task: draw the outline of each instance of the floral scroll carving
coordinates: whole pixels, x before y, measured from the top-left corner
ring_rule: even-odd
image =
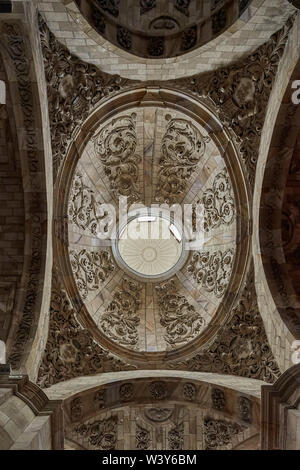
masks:
[[[252,401],[246,397],[242,396],[240,396],[239,399],[239,410],[241,419],[242,419],[247,422],[251,423],[252,421]]]
[[[184,79],[176,80],[176,86],[184,87],[214,106],[223,124],[233,131],[236,142],[239,146],[239,150],[242,157],[250,186],[253,188],[260,141],[268,100],[274,81],[278,65],[283,53],[296,15],[292,15],[283,27],[271,36],[270,40],[259,47],[248,57],[227,67],[222,67],[213,72],[206,75],[198,75]],[[226,25],[226,19],[221,9],[216,15],[214,21],[214,28],[219,31]]]
[[[172,364],[172,368],[229,374],[259,379],[272,384],[280,375],[280,371],[272,353],[265,331],[262,319],[258,308],[254,280],[253,264],[248,273],[243,290],[237,303],[232,311],[232,315],[225,325],[221,328],[217,335],[210,345],[205,348],[190,359],[183,362]]]
[[[156,200],[160,202],[173,203],[178,202],[179,198],[183,196],[188,184],[190,178],[205,151],[205,143],[210,138],[204,138],[196,127],[191,122],[181,118],[172,118],[168,114],[166,118],[168,122],[167,128],[162,140],[161,149],[161,157],[159,161],[159,166],[158,181],[156,191]]]
[[[83,175],[77,170],[74,176],[69,198],[68,214],[69,222],[73,224],[78,228],[84,230],[89,230],[94,235],[96,235],[102,220],[107,216],[106,212],[102,211],[100,203],[98,203],[95,197],[94,191],[84,183]],[[108,231],[108,226],[103,226],[104,231]]]
[[[93,65],[86,63],[70,53],[66,47],[59,43],[55,37],[49,30],[41,16],[39,16],[39,24],[47,87],[51,133],[51,138],[53,157],[54,175],[56,175],[60,167],[61,162],[66,154],[68,146],[74,131],[88,116],[90,112],[99,102],[102,98],[119,90],[127,84],[127,80],[115,75],[110,75],[102,72]]]
[[[240,425],[237,423],[233,423],[215,419],[205,418],[204,421],[204,433],[205,449],[210,450],[217,449],[221,447],[226,446],[231,443],[232,437],[233,437],[246,429],[245,426]]]
[[[231,184],[227,169],[225,168],[215,176],[212,187],[205,190],[205,191],[200,202],[203,204],[204,214],[204,230],[208,232],[213,229],[215,229],[222,225],[229,225],[234,221],[235,215],[235,208]]]
[[[156,382],[152,382],[149,387],[149,391],[151,396],[154,400],[161,400],[165,399],[168,395],[168,391],[167,386],[164,382],[158,381],[154,381]]]
[[[77,319],[66,293],[62,288],[57,275],[54,271],[52,282],[50,309],[49,329],[48,340],[38,375],[38,384],[42,387],[48,387],[56,383],[76,377],[103,372],[122,370],[131,368],[123,362],[116,359],[94,342],[87,329],[82,328]]]
[[[213,292],[216,297],[222,297],[225,291],[231,276],[234,254],[234,249],[228,249],[223,253],[219,251],[213,253],[205,252],[197,252],[193,253],[191,261],[187,268],[188,272],[192,275],[196,282],[202,286],[207,292]]]
[[[195,384],[187,382],[183,386],[183,396],[186,400],[190,400],[191,401],[195,399],[196,395],[196,388]]]
[[[70,250],[70,260],[76,283],[82,298],[87,298],[89,292],[99,289],[100,283],[105,281],[115,268],[110,253],[104,250],[97,252],[83,249],[78,252],[74,250]]]
[[[184,429],[183,422],[181,422],[173,427],[168,433],[168,445],[169,449],[174,450],[181,450],[183,449],[184,439],[184,433],[183,435]]]
[[[188,301],[184,295],[178,293],[178,288],[174,279],[174,278],[160,285],[156,286],[156,292],[158,300],[160,319],[161,325],[166,328],[165,341],[172,347],[191,339],[198,335],[205,325],[205,321],[192,305]]]
[[[121,282],[121,286],[117,288],[113,295],[113,299],[109,304],[105,312],[101,318],[100,328],[108,337],[117,342],[128,347],[137,347],[139,338],[137,328],[140,322],[140,318],[137,314],[141,303],[140,296],[142,288],[141,284],[124,276]]]
[[[94,137],[94,144],[96,153],[104,167],[105,173],[109,179],[112,191],[115,197],[124,196],[128,197],[128,205],[141,200],[141,196],[138,186],[138,164],[142,158],[136,154],[137,138],[135,126],[136,113],[130,115],[125,115],[112,120],[99,131]]]
[[[118,417],[114,416],[107,419],[102,420],[98,420],[92,423],[83,424],[75,428],[75,432],[87,440],[90,445],[93,448],[101,450],[114,450],[116,446],[117,440],[117,418]]]
[[[145,450],[150,448],[151,442],[150,432],[146,429],[138,424],[137,423],[136,430],[136,449]]]

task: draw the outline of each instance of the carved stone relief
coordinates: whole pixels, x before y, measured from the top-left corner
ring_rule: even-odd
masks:
[[[143,450],[149,449],[150,448],[151,442],[150,432],[146,429],[138,424],[137,423],[136,430],[136,449]]]
[[[89,251],[85,249],[79,250],[81,251],[70,250],[70,261],[77,286],[83,299],[87,298],[89,292],[98,290],[101,283],[105,281],[112,272],[114,271],[115,267],[112,260],[111,254],[107,251]]]
[[[137,141],[136,128],[136,113],[130,115],[125,115],[112,120],[99,131],[94,137],[94,145],[96,153],[104,167],[105,173],[109,180],[112,191],[116,199],[120,196],[128,196],[128,205],[141,200],[140,190],[138,186],[138,164],[142,158],[136,154]]]
[[[226,397],[224,391],[218,388],[213,388],[211,393],[212,403],[213,408],[214,408],[220,411],[224,410],[226,407]]]
[[[70,191],[68,209],[68,217],[69,223],[82,230],[87,230],[95,236],[97,235],[97,231],[101,232],[108,233],[113,223],[108,216],[108,212],[107,212],[101,208],[101,203],[97,201],[94,191],[86,184],[84,182],[83,176],[78,169],[75,173]]]
[[[156,0],[140,0],[140,11],[141,15],[149,11],[155,7],[156,5]]]
[[[202,351],[186,361],[172,364],[170,368],[194,370],[236,375],[258,379],[272,383],[279,377],[280,371],[270,348],[261,316],[258,309],[254,280],[253,264],[248,273],[243,290],[240,297],[232,311],[232,315],[226,324],[222,326],[215,338],[209,346],[204,347]]]
[[[194,306],[190,304],[184,295],[180,294],[174,278],[157,286],[156,289],[158,300],[160,319],[160,323],[166,330],[165,341],[172,347],[174,347],[181,343],[183,343],[196,337],[203,328],[205,324],[205,320],[201,316],[196,310]]]
[[[94,403],[97,410],[100,410],[105,407],[107,398],[107,392],[104,388],[104,390],[100,390],[95,393],[94,398]]]
[[[120,285],[115,291],[113,295],[113,299],[108,305],[104,314],[102,314],[99,327],[105,334],[107,336],[119,344],[125,345],[128,347],[137,347],[139,339],[137,328],[140,322],[140,318],[137,313],[140,307],[141,301],[141,295],[142,285],[136,281],[126,277],[123,277]]]
[[[41,16],[39,16],[39,21],[41,41],[47,85],[48,98],[54,171],[55,178],[66,152],[74,131],[86,119],[93,108],[103,97],[121,89],[128,81],[115,75],[110,75],[102,72],[93,65],[86,63],[70,53],[66,47],[59,43],[55,37],[49,30]],[[109,7],[107,2],[107,7],[113,11],[117,11],[112,5]]]
[[[149,391],[151,396],[154,400],[161,400],[165,399],[168,395],[168,391],[167,386],[164,382],[158,381],[154,381],[156,382],[152,382],[149,387]]]
[[[96,449],[103,450],[114,450],[116,446],[117,438],[117,419],[116,415],[104,420],[99,420],[89,423],[83,424],[75,428],[75,432],[80,436],[88,440],[89,445]]]
[[[239,399],[239,405],[240,417],[245,421],[251,423],[252,421],[252,401],[246,397],[242,396],[240,396]]]
[[[151,408],[147,409],[146,407],[145,411],[145,415],[148,420],[155,422],[162,422],[167,421],[171,417],[173,413],[173,409],[165,408]]]
[[[83,407],[82,401],[80,397],[73,399],[70,405],[71,419],[72,421],[76,421],[82,418],[82,405]]]
[[[48,339],[42,361],[39,371],[37,383],[42,387],[48,387],[56,383],[76,377],[86,375],[107,371],[127,370],[132,368],[123,362],[116,359],[94,342],[87,329],[82,328],[77,319],[66,293],[61,286],[56,273],[54,272],[52,282]]]
[[[181,450],[183,449],[184,439],[184,433],[183,435],[184,429],[183,422],[180,423],[175,425],[168,433],[168,446],[170,450]]]
[[[132,383],[124,383],[126,384],[122,384],[119,389],[119,393],[120,399],[122,402],[125,401],[132,399],[132,398],[134,394],[134,387]]]
[[[205,252],[197,252],[193,253],[191,260],[187,268],[188,272],[192,275],[196,282],[208,292],[213,292],[216,297],[222,297],[224,294],[230,279],[234,256],[234,249],[228,249],[224,252],[218,251],[213,253]]]
[[[232,437],[242,432],[246,429],[245,426],[240,425],[237,423],[220,420],[215,419],[205,418],[204,423],[204,434],[205,450],[216,450],[219,448],[230,444]]]
[[[182,13],[186,16],[189,16],[189,10],[190,0],[174,0],[174,5],[175,9],[176,9]]]
[[[204,212],[204,230],[208,232],[213,229],[215,229],[222,225],[230,225],[234,221],[235,215],[235,207],[230,179],[226,167],[222,171],[215,176],[212,187],[205,190],[201,200],[196,201],[203,204]]]
[[[183,394],[184,398],[191,401],[195,399],[196,395],[196,388],[195,384],[187,382],[183,386]]]
[[[156,191],[156,200],[159,202],[173,203],[179,201],[185,193],[190,177],[195,170],[205,151],[205,142],[210,139],[202,137],[199,131],[191,122],[181,118],[173,118],[169,115],[165,115],[168,122],[166,131],[162,139],[161,150],[161,156],[159,162],[159,166],[158,181]]]
[[[283,54],[287,40],[295,19],[295,14],[288,19],[285,26],[271,36],[270,40],[256,49],[250,56],[227,67],[221,68],[205,76],[198,75],[185,79],[179,79],[174,82],[178,87],[187,89],[214,106],[223,124],[232,130],[240,151],[250,185],[253,189],[260,139],[269,97],[273,84],[279,62]],[[225,23],[225,17],[217,11],[214,21],[216,30],[221,29]]]

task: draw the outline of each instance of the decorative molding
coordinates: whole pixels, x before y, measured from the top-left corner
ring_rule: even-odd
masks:
[[[80,436],[88,441],[89,445],[96,449],[103,450],[115,450],[116,445],[117,441],[117,416],[112,416],[110,418],[82,424],[74,428],[74,432]]]
[[[89,251],[85,249],[78,251],[74,250],[70,250],[70,261],[77,286],[82,298],[86,299],[89,293],[89,292],[98,290],[101,283],[103,283],[115,269],[111,255],[107,250],[95,251]]]
[[[142,158],[136,154],[137,141],[136,126],[136,113],[130,115],[125,115],[113,119],[101,129],[93,138],[94,146],[96,154],[99,158],[104,168],[105,173],[109,179],[111,190],[117,202],[119,196],[126,196],[129,205],[142,200],[138,184],[138,179],[139,171],[138,164]]]
[[[40,387],[48,387],[56,383],[76,377],[103,372],[122,370],[129,370],[133,368],[120,360],[115,359],[109,352],[101,348],[92,338],[88,330],[81,327],[78,321],[65,291],[62,287],[58,278],[58,274],[53,271],[50,307],[49,330],[48,339],[39,372],[37,382]]]
[[[40,14],[39,16],[39,24],[41,41],[47,85],[49,115],[50,120],[52,151],[53,155],[54,176],[55,178],[67,151],[69,143],[75,130],[81,125],[102,98],[120,90],[126,86],[128,80],[116,75],[109,75],[99,70],[96,66],[86,63],[70,53],[68,49],[58,41],[48,28]]]
[[[43,242],[47,212],[47,206],[45,192],[43,153],[41,149],[40,134],[36,121],[37,97],[34,92],[34,80],[31,63],[24,36],[20,25],[12,23],[2,23],[0,33],[2,45],[11,60],[11,67],[15,74],[15,78],[10,78],[15,84],[16,94],[13,101],[18,105],[23,123],[21,128],[22,136],[21,148],[24,155],[24,163],[26,170],[26,193],[28,210],[26,217],[31,220],[28,226],[26,258],[28,262],[22,290],[25,292],[23,301],[22,310],[13,335],[13,343],[10,349],[8,360],[14,369],[21,368],[24,352],[28,352],[28,343],[33,337],[33,329],[37,327],[38,317],[40,313],[41,300],[40,287],[43,280],[44,259],[43,248]]]
[[[174,347],[181,343],[183,343],[196,337],[204,327],[205,321],[195,309],[193,305],[190,304],[184,295],[180,294],[174,278],[155,287],[158,301],[160,320],[161,325],[166,328],[166,333],[163,337],[169,346]]]
[[[234,254],[234,250],[230,248],[224,252],[218,251],[212,253],[206,252],[194,252],[190,262],[187,267],[187,270],[201,287],[202,287],[208,292],[212,292],[217,297],[222,297],[225,292],[231,276]]]
[[[270,383],[274,382],[281,373],[272,353],[265,331],[264,325],[258,308],[255,288],[253,264],[252,262],[240,297],[232,311],[232,313],[226,324],[222,326],[212,342],[191,358],[181,362],[174,362],[168,366],[173,369],[183,369],[206,372],[210,372],[234,375],[258,379]]]
[[[100,328],[106,336],[120,344],[125,345],[128,347],[137,348],[139,339],[137,328],[140,322],[140,318],[137,314],[141,303],[141,295],[142,285],[139,283],[127,277],[122,277],[120,286],[114,291],[113,299],[108,305],[104,314],[102,314],[100,322]]]
[[[168,448],[171,450],[181,450],[183,449],[184,441],[184,429],[183,422],[180,423],[175,425],[168,433]]]
[[[284,26],[270,37],[268,41],[259,47],[249,56],[227,67],[222,67],[205,75],[201,74],[176,80],[172,84],[181,89],[186,89],[206,101],[217,113],[224,126],[232,130],[241,155],[248,180],[253,189],[261,134],[265,118],[269,97],[274,81],[279,62],[283,54],[289,35],[290,30],[293,26],[296,15],[294,14],[289,18]],[[218,29],[221,24],[218,19]]]
[[[190,178],[204,154],[206,146],[205,143],[209,141],[209,137],[203,137],[195,126],[189,121],[182,118],[172,118],[168,113],[165,118],[168,122],[166,131],[162,139],[161,148],[161,156],[159,162],[158,180],[156,190],[156,201],[163,203],[174,203],[179,201],[183,196],[185,192]]]
[[[238,434],[244,431],[246,427],[234,422],[228,422],[223,420],[219,420],[210,418],[204,418],[204,434],[205,450],[216,450],[231,443],[233,437]]]

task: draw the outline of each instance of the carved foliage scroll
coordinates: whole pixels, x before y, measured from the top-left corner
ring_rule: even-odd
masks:
[[[228,284],[231,274],[234,255],[233,249],[228,249],[223,253],[219,251],[211,253],[207,252],[197,252],[193,253],[191,261],[187,268],[197,283],[201,285],[207,292],[213,292],[216,297],[222,297]]]
[[[140,297],[142,288],[141,284],[127,277],[123,277],[120,287],[117,288],[113,295],[113,299],[109,304],[105,312],[101,318],[100,327],[107,336],[119,344],[125,345],[128,347],[137,347],[139,338],[137,328],[140,322],[140,319],[137,313],[141,303]]]
[[[213,229],[215,229],[222,225],[229,225],[234,221],[235,213],[235,208],[231,184],[227,169],[225,168],[219,173],[218,173],[214,179],[212,187],[205,190],[205,191],[200,202],[203,204],[204,214],[204,230],[208,232]]]
[[[227,67],[222,67],[213,72],[206,75],[198,75],[185,79],[176,80],[176,85],[187,88],[198,96],[212,103],[224,125],[232,129],[244,163],[250,185],[253,187],[261,134],[270,93],[274,82],[278,65],[284,51],[290,31],[294,23],[295,15],[289,18],[284,27],[271,36],[269,41],[257,48],[250,56]],[[215,26],[219,31],[226,23],[226,18],[220,11],[216,15]]]
[[[173,364],[171,368],[194,370],[236,375],[258,379],[272,383],[279,377],[280,372],[269,345],[261,316],[258,309],[257,300],[254,282],[253,265],[249,271],[242,293],[239,300],[233,309],[231,318],[228,321],[219,331],[212,343],[190,359],[183,362]]]
[[[156,190],[156,200],[160,202],[173,203],[178,202],[185,192],[190,178],[195,169],[205,152],[205,142],[210,138],[204,138],[196,127],[191,122],[181,118],[175,118],[171,119],[170,114],[165,117],[168,121],[167,128],[162,140],[161,151],[161,157],[159,161],[159,165],[158,182]]]
[[[103,372],[130,369],[126,364],[121,361],[114,359],[110,354],[95,343],[87,330],[81,327],[76,317],[66,293],[61,287],[56,273],[54,273],[52,281],[49,328],[48,340],[38,375],[38,384],[42,387],[48,387],[56,383],[76,377]]]
[[[80,436],[86,439],[91,447],[95,449],[104,450],[114,450],[116,446],[117,440],[117,418],[118,417],[114,416],[107,419],[94,421],[96,422],[83,424],[75,428],[75,432]]]
[[[136,153],[137,139],[136,130],[135,126],[136,114],[132,113],[131,115],[125,115],[112,120],[99,131],[94,137],[94,144],[96,153],[104,167],[105,172],[109,179],[112,191],[115,197],[124,196],[128,197],[128,205],[141,200],[141,196],[138,186],[138,164],[141,159]]]
[[[197,311],[194,306],[190,304],[184,295],[178,293],[178,289],[174,278],[156,287],[159,308],[160,320],[161,325],[166,329],[165,341],[172,347],[192,339],[199,334],[205,325],[205,321]]]
[[[114,270],[114,265],[109,252],[104,250],[98,252],[94,251],[90,251],[83,249],[78,252],[74,250],[70,250],[70,259],[77,286],[82,297],[84,299],[88,296],[89,292],[99,289],[100,283],[105,281]]]
[[[115,75],[109,75],[101,71],[93,65],[86,63],[70,53],[66,47],[59,43],[55,37],[49,30],[41,16],[39,16],[39,21],[41,41],[47,85],[52,149],[53,154],[54,174],[56,175],[67,150],[69,142],[75,129],[87,118],[90,112],[102,98],[121,89],[126,84],[127,80]]]

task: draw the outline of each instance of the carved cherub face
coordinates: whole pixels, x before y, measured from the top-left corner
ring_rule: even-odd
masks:
[[[73,77],[70,75],[66,75],[61,81],[59,87],[59,91],[62,97],[65,98],[66,98],[71,95],[74,88],[74,84]]]
[[[249,102],[253,101],[254,98],[255,88],[253,81],[249,78],[245,77],[242,77],[239,82],[235,90],[233,97],[238,106],[240,106],[240,107],[245,105]]]

